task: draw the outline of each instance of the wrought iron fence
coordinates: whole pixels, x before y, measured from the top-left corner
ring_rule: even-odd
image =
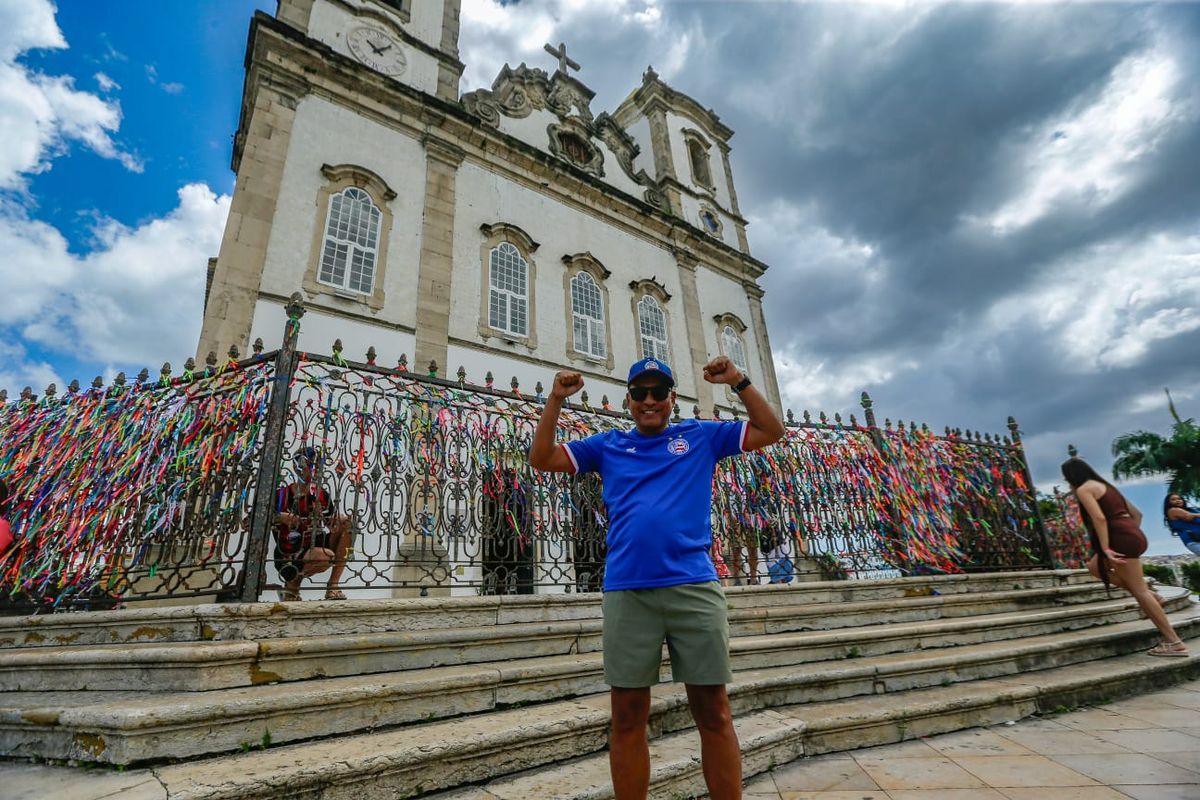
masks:
[[[0,607],[95,607],[148,598],[200,596],[252,600],[285,586],[283,571],[304,566],[282,551],[277,512],[281,486],[328,494],[330,514],[308,520],[310,531],[349,530],[340,587],[361,597],[439,593],[478,594],[597,591],[603,580],[606,517],[598,478],[544,473],[529,468],[526,455],[542,404],[541,386],[526,394],[513,378],[508,391],[468,384],[461,368],[455,381],[410,371],[403,359],[395,368],[347,360],[338,342],[328,358],[295,351],[302,306],[294,295],[282,349],[238,362],[236,350],[222,367],[212,356],[202,372],[190,363],[182,376],[139,380],[38,398],[27,392],[17,403],[0,404],[0,476],[9,475],[19,497],[12,511],[19,543],[0,557]],[[869,398],[863,393],[865,421],[787,416],[788,435],[772,448],[721,462],[714,480],[714,561],[729,580],[789,579],[807,555],[830,577],[862,577],[1054,566],[1014,421],[1004,437],[876,423]],[[585,395],[561,414],[560,437],[570,440],[632,423],[622,410],[590,406]],[[327,572],[307,578],[304,586],[319,593]]]

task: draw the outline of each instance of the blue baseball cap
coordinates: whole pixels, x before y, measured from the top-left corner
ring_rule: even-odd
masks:
[[[673,387],[675,383],[671,369],[666,363],[654,358],[646,358],[636,362],[631,366],[628,374],[627,385],[632,383],[639,377],[646,374],[656,374],[662,377],[668,386]]]

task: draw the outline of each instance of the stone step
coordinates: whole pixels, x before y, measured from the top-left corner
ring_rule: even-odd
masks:
[[[7,692],[0,710],[0,753],[12,756],[74,759],[119,764],[229,752],[265,739],[277,742],[346,735],[370,729],[488,711],[511,705],[554,702],[562,698],[604,691],[599,652],[505,662],[190,693],[128,695],[120,692]],[[730,690],[739,711],[749,711],[783,702],[795,702],[820,689],[838,697],[976,676],[1008,674],[1033,664],[1047,666],[1140,648],[1146,642],[1147,624],[1137,620],[1104,625],[1108,619],[1129,619],[1135,615],[1125,600],[1042,612],[821,632],[743,638],[734,642],[735,681]],[[1190,606],[1178,616],[1181,632],[1200,628],[1200,616]],[[1083,625],[1088,630],[1061,633]]]
[[[0,649],[51,646],[245,640],[486,626],[516,623],[553,622],[600,618],[600,593],[589,594],[416,598],[412,599],[192,605],[51,614],[0,618]],[[732,608],[765,608],[773,606],[875,601],[1061,587],[1094,582],[1083,570],[1038,571],[928,576],[888,580],[832,581],[782,585],[727,587],[726,592]]]
[[[126,690],[133,682],[149,691],[199,691],[323,677],[332,677],[595,651],[600,649],[600,619],[548,623],[515,623],[485,627],[278,638],[258,641],[200,642],[13,648],[0,651],[0,691]],[[776,605],[734,609],[729,613],[733,637],[869,625],[882,618],[892,624],[1093,603],[1105,596],[1099,583],[1041,589],[912,597],[901,602],[873,600],[823,605]]]
[[[205,761],[161,766],[154,771],[170,800],[205,800],[382,797],[427,798],[431,800],[605,800],[612,797],[605,752],[608,698],[601,696],[353,737],[274,748]],[[798,757],[883,744],[1026,717],[1031,714],[1170,685],[1200,675],[1200,654],[1186,659],[1156,659],[1134,654],[989,680],[832,701],[790,705],[739,715],[735,720],[743,752],[743,774],[747,778]],[[686,725],[652,738],[652,798],[678,798],[704,793],[696,732]],[[652,734],[663,732],[663,707],[685,705],[681,687],[657,687],[652,704]]]

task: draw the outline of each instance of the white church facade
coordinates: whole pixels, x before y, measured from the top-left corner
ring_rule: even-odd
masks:
[[[306,306],[299,348],[325,354],[339,337],[349,358],[361,359],[371,345],[386,366],[405,353],[413,370],[423,372],[431,361],[445,377],[464,366],[469,382],[480,383],[489,371],[503,388],[515,376],[524,389],[568,366],[583,373],[594,402],[604,394],[619,406],[628,364],[650,354],[669,361],[676,372],[681,413],[727,414],[738,406],[734,394],[702,381],[701,366],[714,355],[727,354],[747,372],[778,409],[780,403],[758,283],[767,266],[751,256],[729,162],[731,132],[712,111],[666,85],[652,70],[613,112],[597,112],[562,44],[546,57],[558,70],[505,66],[490,89],[459,95],[459,0],[280,0],[276,15],[257,14],[250,29],[241,115],[232,157],[237,179],[224,239],[211,269],[198,354],[242,349],[259,336],[272,348],[283,332],[285,299],[301,290]]]

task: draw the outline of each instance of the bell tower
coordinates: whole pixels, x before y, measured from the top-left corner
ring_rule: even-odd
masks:
[[[308,37],[383,74],[447,101],[457,101],[463,66],[458,57],[461,0],[278,0],[276,18]]]

